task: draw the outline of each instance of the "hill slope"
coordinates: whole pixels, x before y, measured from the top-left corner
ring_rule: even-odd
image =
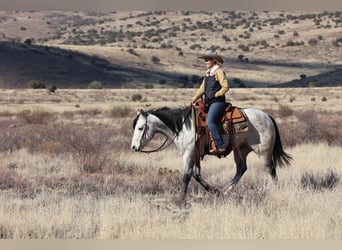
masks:
[[[0,11],[1,16],[0,21],[0,87],[27,87],[27,81],[35,79],[44,81],[63,87],[86,87],[91,81],[101,81],[106,87],[152,86],[191,86],[198,83],[204,69],[203,62],[196,57],[208,49],[216,49],[225,59],[225,68],[230,79],[231,86],[308,86],[308,81],[315,82],[316,86],[341,86],[342,44],[342,12],[307,13],[303,12],[254,12],[250,11],[240,12],[231,11],[221,12],[199,12],[179,11],[175,12],[127,11],[102,13],[98,12],[66,12],[52,11],[30,12],[14,11],[10,12]],[[306,75],[305,79],[299,79],[301,75]]]

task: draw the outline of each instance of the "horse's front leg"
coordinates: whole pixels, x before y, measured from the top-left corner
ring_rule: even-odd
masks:
[[[215,194],[219,195],[220,193],[219,189],[216,188],[210,185],[202,178],[201,171],[200,161],[199,157],[196,157],[195,155],[195,166],[194,177],[197,182],[201,184],[201,185],[206,191],[215,193]]]
[[[188,188],[189,183],[193,174],[194,158],[191,153],[185,153],[183,156],[183,165],[184,163],[183,170],[183,180],[182,191],[180,199],[181,206],[184,206],[186,203],[186,199]]]

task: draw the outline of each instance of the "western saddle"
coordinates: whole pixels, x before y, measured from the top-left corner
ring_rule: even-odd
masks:
[[[206,121],[207,115],[207,111],[204,103],[201,99],[195,103],[194,108],[195,121],[196,133],[196,145],[198,148],[199,140],[204,138],[205,143],[205,147],[204,152],[201,153],[201,158],[203,158],[205,154],[211,154],[216,155],[219,157],[224,157],[228,155],[232,150],[234,148],[239,149],[235,145],[235,134],[248,131],[248,121],[244,112],[239,108],[234,106],[230,103],[226,103],[227,105],[223,113],[221,118],[217,121],[218,125],[220,131],[222,136],[228,135],[229,140],[227,141],[228,145],[224,153],[209,153],[212,148],[215,152],[216,146],[209,129]]]

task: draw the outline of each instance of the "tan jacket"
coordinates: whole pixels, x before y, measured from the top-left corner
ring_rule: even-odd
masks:
[[[224,96],[229,89],[228,81],[226,77],[225,73],[222,68],[218,68],[213,72],[208,72],[207,70],[206,74],[211,73],[209,74],[214,73],[215,75],[216,80],[218,81],[221,86],[221,89],[215,93],[215,97]],[[193,95],[192,102],[198,101],[197,100],[204,94],[205,86],[205,81],[204,78],[200,86],[200,87],[194,96]],[[213,69],[215,67],[214,65]]]

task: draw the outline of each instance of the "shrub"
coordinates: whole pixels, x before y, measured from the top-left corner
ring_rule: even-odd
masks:
[[[341,46],[339,45],[342,44],[342,37],[337,39],[336,39],[332,41],[332,44],[337,47]]]
[[[93,81],[88,85],[88,89],[103,89],[103,84],[99,81]]]
[[[136,94],[133,94],[131,98],[133,102],[134,100],[134,102],[137,101],[141,101],[142,99],[142,95],[138,93],[134,93]]]
[[[311,81],[308,83],[308,87],[316,87],[317,83],[318,82],[312,81]]]
[[[278,111],[280,116],[283,117],[285,117],[293,115],[294,112],[290,107],[282,105],[279,105],[279,111]]]
[[[57,89],[56,85],[51,85],[48,87],[48,91],[54,93]]]
[[[137,57],[141,56],[133,49],[128,49],[128,52],[133,55],[135,56],[139,56]]]
[[[160,63],[160,59],[158,57],[154,56],[152,56],[151,61],[155,64],[159,64]]]
[[[30,80],[28,83],[29,87],[35,89],[44,89],[45,87],[45,86],[44,82],[37,80]]]
[[[318,40],[314,38],[310,38],[312,39],[309,39],[308,44],[311,45],[316,45],[318,42]]]
[[[312,189],[315,191],[320,191],[326,189],[331,189],[335,187],[339,182],[339,177],[334,171],[330,170],[329,171],[329,172],[323,176],[317,175],[315,175],[311,173],[304,173],[301,178],[301,182],[302,188],[307,189]]]
[[[128,107],[124,106],[125,107],[118,106],[120,107],[115,106],[117,107],[114,107],[109,111],[110,117],[114,118],[121,117],[127,117],[132,110]]]
[[[147,89],[153,89],[154,87],[155,86],[151,83],[146,83],[145,85],[144,83],[144,88]]]
[[[327,100],[327,99],[324,95],[321,100],[322,102],[326,102]]]
[[[17,114],[17,119],[23,124],[47,124],[53,120],[54,116],[52,113],[46,111],[38,110],[33,111],[27,110],[23,110]]]
[[[246,52],[250,50],[249,46],[241,44],[237,46],[239,47],[237,48],[241,49],[241,50]]]
[[[293,46],[296,44],[291,40],[290,40],[285,44],[288,46]]]

